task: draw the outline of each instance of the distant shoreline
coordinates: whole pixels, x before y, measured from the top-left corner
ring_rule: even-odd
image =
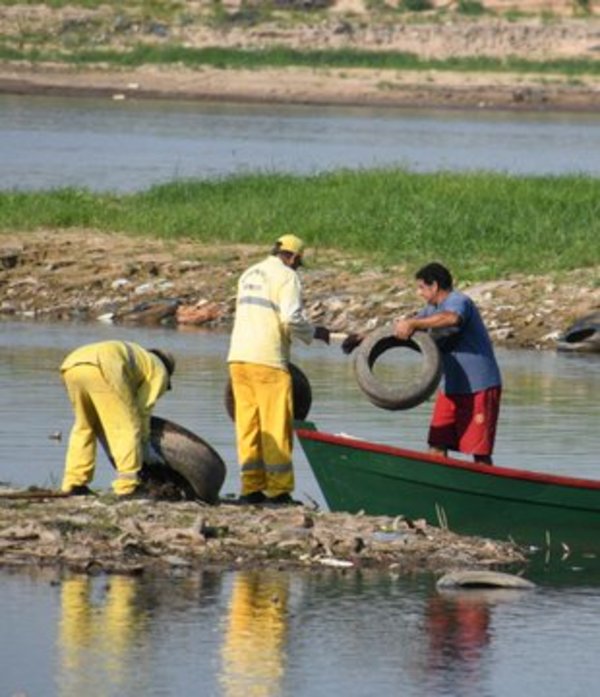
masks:
[[[454,110],[503,111],[534,113],[568,112],[595,113],[600,112],[600,91],[586,86],[561,83],[544,86],[525,79],[522,75],[406,72],[364,69],[332,70],[301,68],[269,68],[254,70],[205,68],[201,70],[156,66],[122,70],[117,69],[75,68],[53,65],[5,65],[0,65],[0,94],[9,95],[84,98],[191,101],[223,103],[365,107],[414,108]]]

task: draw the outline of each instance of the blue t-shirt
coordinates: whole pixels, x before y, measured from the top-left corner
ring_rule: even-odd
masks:
[[[447,298],[438,305],[428,305],[417,315],[423,317],[446,311],[454,312],[460,316],[461,323],[456,332],[438,343],[442,356],[444,377],[444,390],[446,394],[471,394],[492,387],[501,385],[501,376],[488,333],[476,305],[467,295],[458,291],[451,291]]]

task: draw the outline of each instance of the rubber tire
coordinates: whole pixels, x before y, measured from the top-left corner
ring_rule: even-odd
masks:
[[[220,490],[226,477],[226,466],[219,454],[205,441],[197,435],[174,423],[152,415],[150,440],[165,461],[166,465],[144,465],[152,480],[172,481],[182,488],[187,498],[213,504],[218,502]]]
[[[563,348],[571,349],[574,344],[578,345],[577,349],[585,351],[600,351],[600,311],[597,311],[580,318],[570,326],[558,340],[560,349],[563,344],[571,345]]]
[[[374,331],[366,337],[355,354],[354,367],[356,379],[360,388],[375,406],[388,410],[404,410],[412,408],[427,400],[435,391],[439,384],[442,374],[442,363],[440,353],[434,341],[428,333],[418,331],[408,340],[397,339],[394,335],[392,327],[386,326]],[[422,354],[421,370],[415,381],[407,385],[384,384],[375,377],[372,369],[378,359],[387,349],[405,347]]]
[[[293,363],[289,363],[289,368],[292,379],[292,394],[294,419],[299,420],[305,420],[310,410],[312,403],[312,391],[310,383],[307,377],[303,371]],[[231,379],[229,379],[225,389],[224,399],[225,407],[230,418],[234,422],[235,408],[235,403]]]

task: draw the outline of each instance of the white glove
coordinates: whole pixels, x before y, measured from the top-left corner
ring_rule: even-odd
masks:
[[[164,465],[165,461],[163,457],[154,444],[150,440],[144,444],[143,453],[143,458],[144,464],[149,465]]]

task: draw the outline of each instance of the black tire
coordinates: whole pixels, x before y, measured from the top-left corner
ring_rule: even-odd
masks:
[[[410,409],[428,399],[435,391],[440,381],[442,373],[442,364],[439,351],[433,339],[425,332],[415,332],[409,341],[395,338],[392,327],[381,327],[367,336],[358,349],[355,355],[354,368],[358,385],[368,398],[375,406],[389,410],[403,410]],[[375,377],[372,369],[378,359],[387,349],[405,347],[422,354],[421,370],[409,385],[384,384]]]
[[[559,350],[572,350],[592,352],[600,352],[600,312],[595,312],[580,318],[569,327],[558,339],[557,346]]]
[[[165,482],[172,482],[182,489],[188,498],[202,501],[210,504],[217,503],[219,499],[219,492],[226,476],[226,467],[221,457],[210,445],[197,435],[170,421],[155,416],[151,418],[151,442],[165,461],[165,465],[145,465],[145,470],[150,479]]]
[[[289,367],[292,379],[292,389],[293,409],[294,419],[299,420],[304,420],[308,416],[312,403],[312,392],[310,383],[303,371],[294,364],[290,362]],[[235,403],[231,379],[229,379],[225,389],[224,399],[225,407],[230,418],[235,421]]]

